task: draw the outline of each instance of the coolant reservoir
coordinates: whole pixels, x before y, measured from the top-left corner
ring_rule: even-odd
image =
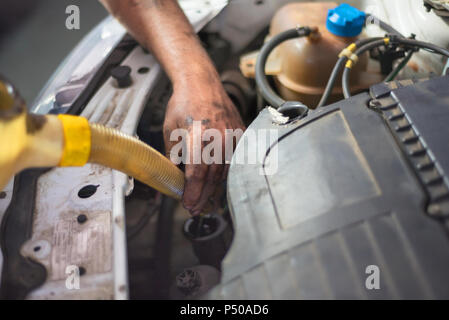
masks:
[[[337,7],[338,3],[328,2],[305,2],[287,4],[278,10],[272,19],[269,36],[274,36],[284,31],[301,26],[317,27],[319,31],[319,38],[300,38],[287,41],[278,46],[271,54],[266,65],[266,74],[273,75],[279,93],[283,99],[288,100],[300,101],[313,108],[318,104],[339,54],[344,48],[358,39],[364,23],[364,14],[356,9],[345,5]],[[369,86],[382,80],[380,75],[366,71],[368,58],[365,54],[359,60],[351,72],[351,88],[353,92]],[[242,58],[241,65],[242,72],[248,76],[252,76],[251,71],[247,68],[254,63],[255,55],[249,55]],[[330,102],[342,99],[341,74],[337,79],[332,95],[328,101]]]

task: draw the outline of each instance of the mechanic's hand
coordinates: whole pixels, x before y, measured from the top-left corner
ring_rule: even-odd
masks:
[[[183,205],[191,214],[196,215],[200,214],[202,210],[210,207],[210,203],[217,205],[222,183],[226,178],[229,165],[225,163],[225,129],[245,129],[241,118],[237,110],[224,90],[218,77],[210,76],[205,82],[194,78],[188,85],[174,86],[174,92],[168,103],[164,125],[164,138],[167,156],[170,157],[170,150],[178,154],[179,148],[172,149],[181,139],[170,142],[170,136],[175,129],[185,129],[188,136],[187,145],[190,154],[189,161],[185,165],[185,176],[186,180],[183,198]],[[192,160],[194,148],[203,148],[211,142],[202,140],[198,135],[198,130],[193,130],[194,122],[197,128],[201,127],[200,135],[204,134],[205,129],[217,129],[221,134],[222,158],[219,163],[205,164],[202,156],[199,164],[194,164]],[[194,145],[193,140],[201,141],[198,146]],[[177,135],[172,139],[178,139]]]

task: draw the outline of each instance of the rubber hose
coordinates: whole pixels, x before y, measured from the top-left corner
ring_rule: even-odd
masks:
[[[173,198],[180,199],[183,193],[184,187],[184,173],[178,168],[168,159],[151,147],[136,138],[127,135],[117,130],[109,128],[96,124],[90,124],[91,134],[91,150],[88,162],[103,165],[122,172],[135,178],[140,181]]]
[[[265,66],[268,58],[273,49],[283,42],[288,40],[309,35],[311,31],[309,28],[302,28],[298,29],[291,29],[283,32],[275,36],[264,44],[262,48],[259,53],[256,64],[255,75],[256,83],[258,87],[260,92],[265,100],[274,108],[278,108],[286,102],[274,92],[269,83],[266,76],[265,71]]]
[[[325,106],[334,86],[337,77],[347,59],[346,57],[341,57],[337,62],[332,72],[324,92],[318,105],[317,108]],[[391,26],[375,16],[370,14],[366,14],[366,20],[371,18],[378,22],[380,28],[389,34],[392,34],[403,38],[402,34]],[[357,47],[360,47],[364,45],[369,42],[381,39],[383,38],[370,38],[368,39],[363,39],[356,42]],[[349,78],[349,75],[345,76]]]

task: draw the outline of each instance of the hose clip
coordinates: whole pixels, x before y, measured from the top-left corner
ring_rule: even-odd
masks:
[[[346,64],[346,68],[352,68],[352,66],[358,62],[359,57],[353,52],[357,49],[357,45],[354,43],[353,43],[349,45],[349,46],[342,50],[338,56],[339,58],[346,57],[348,60]]]

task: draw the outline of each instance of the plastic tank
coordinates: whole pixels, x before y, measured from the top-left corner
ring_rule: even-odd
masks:
[[[287,30],[300,26],[318,27],[320,35],[317,39],[303,38],[288,41],[280,45],[271,55],[266,66],[277,66],[278,70],[267,70],[267,74],[275,75],[275,81],[280,95],[286,100],[299,100],[313,108],[317,105],[327,83],[330,74],[338,58],[339,53],[346,47],[358,39],[358,37],[346,37],[338,36],[330,32],[326,26],[328,11],[337,7],[338,3],[328,2],[316,2],[312,3],[290,3],[279,9],[273,18],[270,27],[270,37]],[[351,86],[354,91],[365,88],[382,80],[379,75],[366,72],[368,57],[366,55],[361,57],[351,73]],[[341,77],[339,77],[330,100],[335,101],[342,98]]]

